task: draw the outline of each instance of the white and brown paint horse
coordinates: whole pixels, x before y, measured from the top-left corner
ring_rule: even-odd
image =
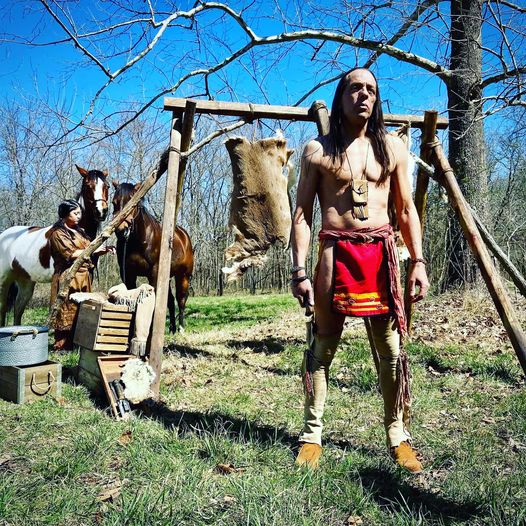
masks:
[[[23,312],[32,296],[36,283],[50,282],[52,277],[54,264],[51,257],[48,239],[51,227],[19,226],[14,226],[5,230],[0,236],[0,327],[5,326],[7,311],[9,306],[8,296],[14,294],[14,325],[21,325]],[[100,223],[105,220],[108,210],[108,192],[109,186],[106,179],[109,173],[96,170],[89,170],[76,166],[82,177],[82,186],[77,198],[83,209],[83,216],[80,225],[92,239],[96,236]]]

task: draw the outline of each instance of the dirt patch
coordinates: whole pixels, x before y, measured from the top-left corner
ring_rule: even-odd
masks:
[[[512,350],[512,346],[492,300],[487,291],[466,291],[449,293],[427,299],[415,307],[415,316],[412,333],[415,341],[431,345],[458,344],[466,344],[475,345],[489,349],[494,353],[498,353]],[[522,327],[526,327],[526,299],[517,293],[511,292],[510,297]]]

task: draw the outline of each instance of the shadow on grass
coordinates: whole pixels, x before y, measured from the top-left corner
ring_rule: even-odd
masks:
[[[483,515],[480,505],[474,502],[468,502],[458,503],[450,499],[445,498],[435,493],[429,492],[407,482],[402,482],[399,477],[386,470],[378,469],[364,469],[359,472],[363,486],[381,506],[396,513],[406,514],[409,512],[418,513],[424,517],[439,520],[444,524],[456,523],[460,520],[465,521]]]
[[[171,343],[166,347],[165,352],[165,357],[173,357],[174,354],[178,355],[179,357],[195,359],[201,357],[214,357],[214,354],[197,347],[192,347],[184,345],[180,345],[175,343]]]
[[[230,438],[247,443],[273,444],[278,443],[288,446],[293,452],[297,452],[298,442],[298,435],[290,433],[286,428],[271,426],[230,416],[215,412],[203,413],[192,411],[173,410],[164,403],[150,399],[139,405],[142,415],[156,420],[169,429],[178,428],[179,435],[193,434],[197,432],[214,433],[219,432]],[[343,449],[351,449],[372,456],[376,456],[380,453],[378,449],[335,438],[326,440],[325,445]]]
[[[298,437],[282,427],[271,426],[217,413],[202,413],[191,411],[172,410],[164,403],[148,400],[141,405],[142,415],[156,420],[169,429],[178,428],[180,436],[202,432],[209,433],[220,433],[228,438],[247,443],[271,444],[280,443],[290,448],[292,456],[296,457],[298,446]],[[386,507],[397,513],[418,512],[425,517],[432,517],[446,524],[459,520],[467,520],[481,514],[480,506],[471,502],[461,504],[420,488],[403,480],[389,469],[377,469],[365,468],[359,470],[360,481],[363,486],[382,507]],[[334,438],[325,441],[325,447],[331,447],[343,450],[351,450],[376,459],[382,452],[379,448],[351,442],[351,441]]]
[[[471,367],[457,367],[444,364],[440,358],[434,357],[426,357],[421,360],[421,362],[426,368],[431,367],[436,371],[442,374],[468,374],[475,376],[487,375],[495,379],[511,385],[515,385],[518,383],[520,376],[514,371],[509,368],[508,364],[502,363],[491,363],[493,362],[477,364]]]
[[[266,355],[278,354],[286,350],[284,345],[285,341],[284,339],[271,337],[260,340],[248,340],[242,341],[236,340],[232,340],[225,343],[228,348],[239,349],[249,348],[255,353],[262,353]]]

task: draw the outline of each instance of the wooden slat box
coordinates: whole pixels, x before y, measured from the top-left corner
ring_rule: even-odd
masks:
[[[78,381],[87,387],[90,392],[96,396],[103,398],[106,396],[98,360],[99,357],[108,358],[112,356],[122,357],[123,361],[127,360],[131,355],[123,353],[108,355],[109,353],[93,351],[84,348],[80,348],[80,354],[78,372]]]
[[[62,364],[50,361],[47,361],[41,364],[26,366],[12,366],[0,367],[0,396],[5,399],[19,404],[40,399],[46,396],[52,396],[57,397],[61,395],[62,373]]]
[[[122,366],[130,359],[136,357],[129,354],[117,354],[107,355],[82,348],[80,354],[78,377],[79,382],[87,387],[89,391],[100,398],[107,398],[113,413],[116,418],[120,418],[114,401],[109,389],[108,383],[113,380],[120,378]]]
[[[132,313],[126,305],[116,305],[109,303],[101,303],[89,300],[82,303],[80,307],[73,342],[84,348],[100,352],[127,352],[129,347],[130,332],[132,327],[133,311]]]

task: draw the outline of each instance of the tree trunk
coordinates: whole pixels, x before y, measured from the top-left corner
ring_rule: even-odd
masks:
[[[479,211],[484,221],[487,190],[487,173],[481,99],[482,61],[481,46],[482,0],[451,0],[451,69],[453,74],[448,83],[449,135],[449,159],[458,179],[459,185],[469,204]],[[442,288],[447,289],[456,286],[475,283],[477,276],[476,264],[470,253],[458,222],[452,213],[450,220],[447,249],[449,257],[447,270]]]

